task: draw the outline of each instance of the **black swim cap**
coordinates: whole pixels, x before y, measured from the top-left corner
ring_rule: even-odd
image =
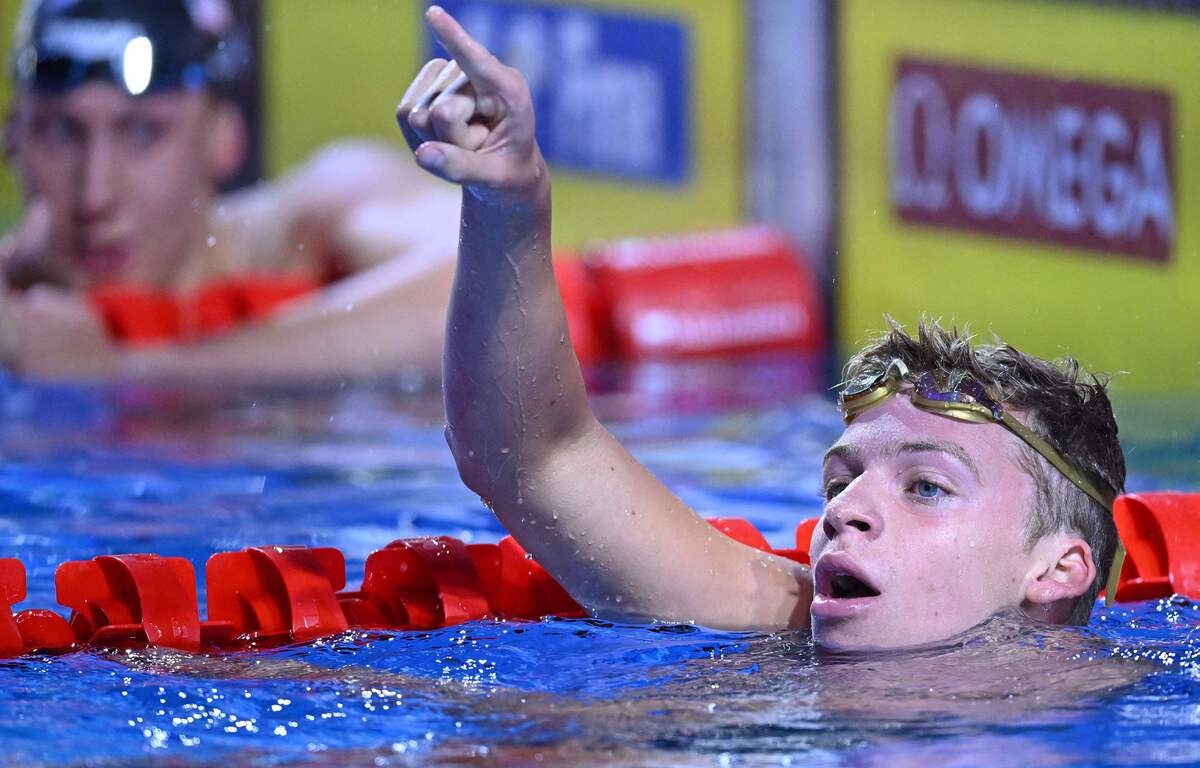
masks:
[[[13,77],[18,86],[41,92],[64,93],[93,78],[111,81],[132,95],[174,89],[220,88],[236,78],[241,61],[249,59],[242,51],[230,50],[231,17],[225,0],[34,0],[26,7],[14,40]]]

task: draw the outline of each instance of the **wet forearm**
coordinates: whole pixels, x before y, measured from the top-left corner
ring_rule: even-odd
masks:
[[[434,374],[441,349],[444,309],[448,290],[450,263],[443,260],[415,265],[395,261],[354,276],[315,295],[296,302],[271,319],[207,341],[130,350],[125,353],[123,371],[126,378],[170,379],[174,378],[270,381],[297,379],[319,380],[388,374],[407,369]]]
[[[591,421],[583,380],[568,334],[562,304],[555,286],[551,258],[549,180],[523,203],[490,206],[464,191],[459,263],[451,302],[443,371],[449,436],[465,480],[475,491],[488,498],[513,494],[521,470],[537,463],[560,441],[568,440]]]

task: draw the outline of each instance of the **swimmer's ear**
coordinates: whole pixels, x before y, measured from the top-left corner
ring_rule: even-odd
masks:
[[[216,99],[212,105],[213,117],[209,139],[209,173],[214,182],[221,183],[233,177],[240,169],[244,163],[247,151],[247,129],[244,117],[239,107],[229,101]]]
[[[1030,557],[1030,567],[1025,580],[1025,591],[1022,608],[1026,614],[1040,621],[1057,624],[1068,623],[1078,598],[1088,592],[1098,574],[1089,544],[1077,535],[1060,533],[1045,537],[1036,544]]]

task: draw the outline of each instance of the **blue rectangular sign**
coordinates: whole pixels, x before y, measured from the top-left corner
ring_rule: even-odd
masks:
[[[683,184],[690,174],[690,128],[688,114],[689,39],[683,21],[579,6],[485,0],[440,0],[439,4],[456,17],[471,34],[505,62],[519,69],[528,81],[536,115],[538,139],[546,160],[556,166],[587,173],[666,184]],[[446,57],[446,52],[430,37],[429,48],[433,56]]]

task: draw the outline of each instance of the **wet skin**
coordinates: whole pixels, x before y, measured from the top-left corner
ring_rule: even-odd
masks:
[[[111,280],[168,287],[191,256],[204,247],[208,210],[217,180],[236,163],[239,148],[230,145],[228,132],[221,129],[220,106],[207,93],[182,91],[131,97],[109,83],[95,81],[61,95],[22,93],[11,127],[15,162],[32,208],[41,206],[48,221],[43,267],[57,283],[80,289]]]
[[[910,646],[939,640],[966,630],[998,612],[1020,607],[1040,570],[1037,552],[1025,552],[1023,524],[1034,495],[1033,479],[1017,462],[1019,440],[998,425],[967,424],[916,409],[902,394],[858,416],[826,455],[824,470],[825,512],[812,540],[815,592],[811,613],[814,638],[825,647],[862,649]]]

